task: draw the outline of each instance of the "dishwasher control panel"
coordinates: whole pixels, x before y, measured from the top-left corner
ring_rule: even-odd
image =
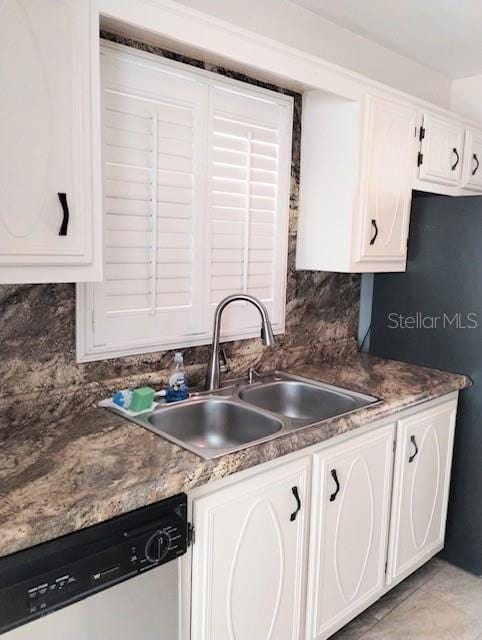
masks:
[[[183,494],[124,515],[107,522],[0,559],[0,633],[65,606],[177,558],[186,552],[187,544],[187,497]]]

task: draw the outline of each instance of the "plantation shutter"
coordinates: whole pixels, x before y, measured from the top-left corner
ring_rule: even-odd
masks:
[[[288,208],[290,159],[290,113],[288,107],[250,91],[215,85],[210,88],[210,116],[211,122],[209,146],[210,166],[209,191],[209,223],[211,227],[211,245],[210,312],[211,318],[219,301],[230,293],[248,293],[260,299],[266,305],[273,327],[283,326],[288,228],[286,212]],[[227,308],[223,316],[222,330],[225,336],[238,337],[244,334],[251,335],[260,324],[259,313],[251,304],[236,303]]]
[[[94,285],[95,344],[129,346],[174,342],[205,330],[202,309],[202,252],[194,246],[194,236],[203,230],[202,212],[196,211],[196,190],[200,191],[200,170],[205,160],[195,155],[203,150],[203,134],[198,116],[202,109],[204,88],[197,82],[146,64],[132,56],[120,56],[107,52],[102,57],[103,87],[104,249],[104,282]]]
[[[275,333],[284,330],[290,175],[292,103],[290,98],[168,61],[117,45],[105,44],[101,47],[104,220],[104,282],[79,286],[77,331],[79,360],[91,360],[211,342],[213,312],[220,299],[231,293],[244,292],[260,298],[268,309]],[[233,339],[259,335],[260,315],[251,305],[240,303],[227,308],[222,321],[222,338]]]

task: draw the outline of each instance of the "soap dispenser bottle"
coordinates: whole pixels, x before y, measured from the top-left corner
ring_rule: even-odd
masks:
[[[189,395],[188,386],[187,388],[183,359],[183,354],[180,352],[176,352],[174,356],[174,365],[169,377],[169,385],[167,391],[166,402],[172,402],[186,399]]]

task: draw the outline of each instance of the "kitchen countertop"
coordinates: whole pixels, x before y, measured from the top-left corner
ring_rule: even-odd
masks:
[[[48,415],[44,411],[29,413],[14,399],[0,406],[0,557],[102,521],[129,511],[356,429],[366,424],[417,404],[469,386],[471,381],[464,376],[362,355],[337,363],[312,364],[291,372],[379,397],[383,402],[363,408],[352,414],[333,419],[240,451],[207,461],[106,410],[95,407],[78,394],[62,399],[61,410]]]

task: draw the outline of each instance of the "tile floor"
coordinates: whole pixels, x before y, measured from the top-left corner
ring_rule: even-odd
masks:
[[[330,640],[482,640],[482,578],[477,577],[436,558],[434,558],[387,594],[349,624],[333,636]]]

